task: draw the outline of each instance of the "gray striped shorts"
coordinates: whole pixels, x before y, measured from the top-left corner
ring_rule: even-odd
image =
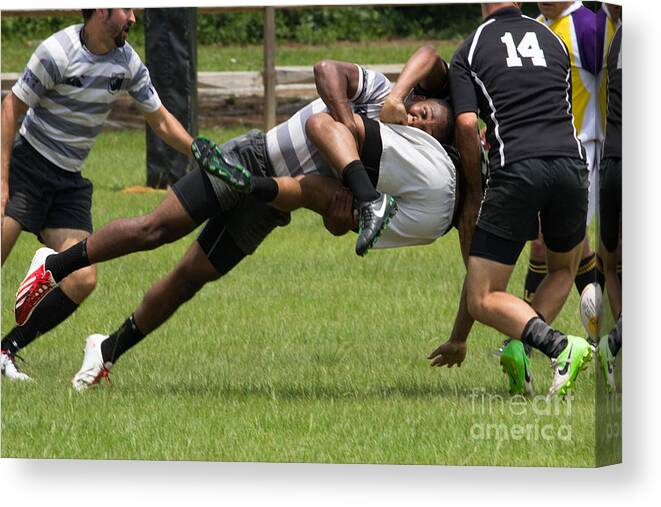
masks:
[[[247,254],[252,254],[270,232],[277,226],[287,226],[290,222],[290,214],[278,210],[256,199],[252,196],[238,193],[229,187],[217,177],[208,175],[210,181],[221,209],[222,221],[239,248]],[[222,145],[222,150],[230,161],[240,163],[256,177],[275,176],[269,160],[266,147],[266,136],[258,130],[251,130],[247,134],[233,139]],[[202,231],[200,237],[215,234],[219,232],[212,218]]]

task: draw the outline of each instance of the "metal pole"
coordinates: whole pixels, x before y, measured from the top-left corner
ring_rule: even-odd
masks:
[[[266,6],[264,12],[264,70],[263,74],[264,90],[264,114],[265,130],[269,130],[276,125],[276,95],[275,91],[276,83],[275,58],[276,35],[275,34],[275,14],[274,7]]]

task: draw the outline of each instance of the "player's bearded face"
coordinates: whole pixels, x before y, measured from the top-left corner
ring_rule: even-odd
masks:
[[[135,18],[131,9],[112,9],[108,15],[107,26],[110,36],[112,37],[116,47],[121,47],[125,44],[131,27],[135,22]]]

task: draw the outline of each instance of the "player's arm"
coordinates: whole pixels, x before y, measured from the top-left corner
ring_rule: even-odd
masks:
[[[464,279],[459,305],[451,334],[448,340],[437,347],[428,357],[431,362],[431,366],[441,367],[446,366],[451,367],[455,365],[460,366],[465,358],[467,350],[467,339],[472,328],[474,320],[468,312],[466,294],[466,283]]]
[[[407,125],[407,114],[404,101],[411,91],[417,85],[426,90],[436,90],[441,88],[446,84],[448,77],[447,66],[434,48],[430,46],[423,46],[412,55],[406,63],[391,91],[385,101],[380,116],[382,122]]]
[[[10,91],[2,102],[1,123],[2,127],[1,132],[1,147],[2,151],[1,160],[1,213],[4,217],[5,208],[8,201],[9,193],[9,168],[12,149],[17,126],[18,118],[27,112],[28,106],[11,91]]]
[[[478,101],[468,59],[468,48],[473,39],[467,39],[453,56],[450,73],[450,86],[455,114],[455,145],[461,157],[461,169],[465,184],[464,206],[460,212],[458,228],[460,233],[463,259],[467,262],[470,244],[482,197],[481,162],[481,149],[477,119]]]
[[[474,229],[482,199],[481,160],[481,149],[477,117],[475,113],[467,112],[457,116],[455,124],[455,145],[461,156],[461,169],[466,183],[465,190],[464,204],[460,213],[458,226],[462,255],[465,263],[467,264]]]
[[[431,366],[446,366],[451,367],[456,364],[460,366],[465,357],[467,349],[466,342],[472,328],[474,320],[468,311],[466,293],[466,282],[464,279],[460,299],[451,334],[448,340],[435,349],[428,357],[431,362]],[[466,231],[459,228],[459,234],[460,248],[464,259],[464,263],[467,264],[470,245],[470,236],[466,236]]]
[[[144,113],[145,119],[149,125],[160,138],[169,145],[178,151],[188,156],[192,156],[191,147],[193,139],[180,123],[162,104],[156,111]]]
[[[317,92],[328,108],[332,117],[337,121],[343,124],[355,135],[357,130],[353,117],[353,112],[350,103],[351,98],[356,96],[359,80],[359,67],[352,63],[330,60],[324,60],[314,64],[314,75]]]

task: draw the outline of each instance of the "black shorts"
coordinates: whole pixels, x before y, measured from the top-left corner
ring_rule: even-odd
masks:
[[[41,240],[39,235],[42,230],[49,228],[83,230],[91,233],[93,229],[91,212],[93,184],[78,172],[71,172],[60,168],[45,158],[21,136],[19,135],[14,143],[10,161],[9,176],[9,198],[5,214],[20,223],[24,230],[34,233]]]
[[[586,163],[579,159],[559,157],[545,157],[517,161],[498,168],[490,174],[477,223],[480,228],[504,239],[516,242],[525,242],[538,237],[540,223],[546,246],[554,252],[567,252],[580,243],[585,236],[585,226],[587,217],[589,180]]]
[[[191,217],[198,223],[210,218],[197,239],[208,255],[213,266],[225,265],[222,259],[213,259],[214,254],[223,256],[223,252],[204,247],[214,244],[221,234],[230,234],[237,246],[246,254],[251,254],[275,227],[290,224],[290,214],[278,210],[258,200],[252,196],[236,192],[218,178],[196,168],[173,185],[172,189]],[[267,156],[264,133],[254,130],[222,145],[221,149],[228,159],[239,162],[255,176],[275,176]]]
[[[615,252],[620,235],[622,215],[622,160],[617,158],[609,158],[602,160],[600,165],[599,180],[599,208],[600,238],[606,249],[610,253]]]

